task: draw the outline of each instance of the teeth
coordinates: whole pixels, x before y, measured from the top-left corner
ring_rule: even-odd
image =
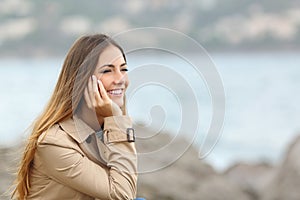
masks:
[[[117,90],[112,90],[108,91],[108,93],[114,95],[118,95],[122,94],[122,89],[115,89]]]

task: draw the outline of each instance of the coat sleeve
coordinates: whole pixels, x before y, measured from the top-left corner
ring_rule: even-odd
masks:
[[[104,119],[104,143],[107,147],[108,151],[106,152],[107,158],[107,167],[101,167],[89,159],[74,147],[74,141],[64,133],[67,139],[63,140],[55,135],[50,134],[45,137],[46,139],[39,142],[36,152],[37,157],[40,161],[42,166],[49,177],[58,182],[95,198],[104,199],[132,199],[136,196],[137,170],[137,164],[136,151],[134,142],[128,142],[126,133],[128,128],[132,127],[131,120],[126,116],[120,116],[116,117],[109,117]]]

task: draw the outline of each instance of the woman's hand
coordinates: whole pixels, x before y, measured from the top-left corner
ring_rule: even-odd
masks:
[[[88,85],[85,89],[84,93],[84,97],[88,107],[89,108],[96,111],[97,117],[102,117],[117,116],[122,115],[122,112],[119,106],[110,99],[101,81],[97,80],[96,76],[93,75],[91,79],[89,79]]]

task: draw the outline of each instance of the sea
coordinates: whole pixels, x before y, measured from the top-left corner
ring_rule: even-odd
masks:
[[[207,61],[201,66],[180,57],[172,55],[133,55],[128,57],[129,77],[131,81],[128,89],[127,100],[128,112],[136,124],[142,125],[153,130],[153,138],[162,131],[170,133],[171,137],[183,136],[181,128],[190,139],[191,144],[199,151],[199,157],[194,159],[204,159],[218,170],[224,170],[237,162],[249,162],[254,163],[263,162],[275,164],[281,161],[289,145],[300,132],[300,59],[299,52],[229,52],[227,53],[213,53],[206,57]],[[28,136],[28,127],[41,112],[48,101],[52,93],[63,63],[63,58],[1,58],[0,63],[0,146],[11,146],[25,140]],[[211,149],[204,158],[199,158],[208,137]],[[205,63],[209,65],[208,69],[204,67]],[[214,115],[218,115],[218,119],[214,120]],[[214,134],[213,138],[208,136]],[[212,130],[212,126],[217,128]]]

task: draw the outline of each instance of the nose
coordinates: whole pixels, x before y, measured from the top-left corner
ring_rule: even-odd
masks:
[[[125,80],[125,76],[120,70],[116,70],[114,77],[114,83],[117,84],[124,84]]]

